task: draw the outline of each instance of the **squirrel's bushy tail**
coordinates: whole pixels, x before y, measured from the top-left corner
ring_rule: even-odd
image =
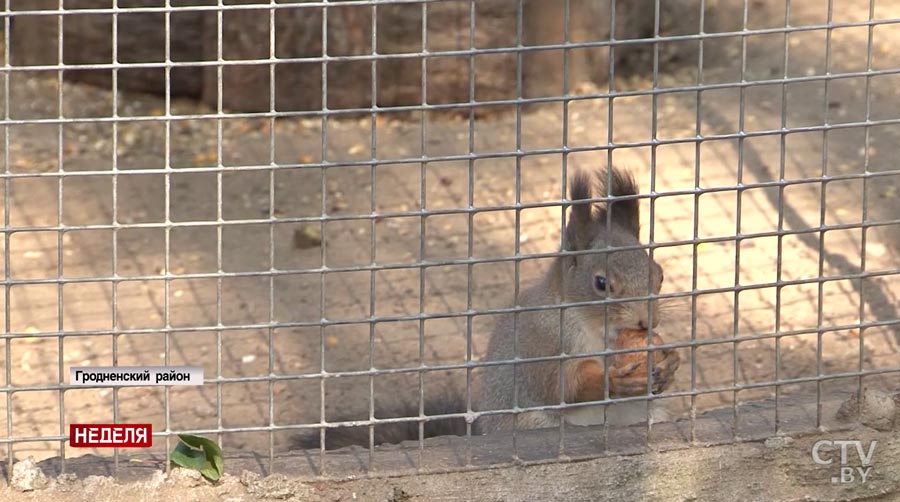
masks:
[[[325,431],[325,450],[332,450],[354,445],[365,447],[369,447],[369,426],[365,426],[333,428]],[[387,444],[395,444],[405,441],[419,439],[419,422],[415,421],[375,425],[374,430],[374,445]],[[465,398],[458,393],[449,391],[440,397],[425,401],[424,412],[425,416],[434,416],[466,412]],[[425,421],[423,429],[424,438],[449,435],[462,436],[466,434],[466,423],[463,417]],[[399,402],[395,406],[376,409],[375,417],[383,418],[419,417],[419,407],[417,403]],[[297,438],[294,442],[295,447],[301,449],[320,449],[320,433],[311,431]],[[351,421],[355,419],[338,417],[329,421]]]

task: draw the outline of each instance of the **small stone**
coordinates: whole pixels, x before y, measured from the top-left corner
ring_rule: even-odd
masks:
[[[200,472],[192,469],[176,468],[169,473],[167,480],[169,484],[182,487],[193,487],[200,486],[206,483]]]
[[[122,143],[126,146],[132,146],[136,143],[137,139],[137,133],[132,129],[128,129],[122,133]],[[121,145],[120,148],[121,151]]]
[[[71,485],[76,483],[78,479],[74,473],[65,473],[58,475],[54,482],[58,485]]]
[[[256,482],[260,479],[260,475],[254,472],[249,471],[247,470],[243,470],[240,476],[240,481],[242,485],[249,486]]]
[[[406,492],[399,487],[395,486],[392,489],[392,495],[389,500],[393,502],[403,502],[411,500],[411,496]]]
[[[32,456],[26,459],[16,463],[13,467],[12,476],[10,482],[10,486],[20,491],[30,491],[45,489],[49,483],[47,478],[40,468],[36,464]]]
[[[64,473],[59,475],[51,481],[50,488],[58,492],[72,492],[80,490],[82,487],[77,476],[73,473]]]
[[[317,247],[321,245],[322,237],[320,228],[313,225],[306,225],[297,229],[296,228],[293,234],[293,243],[295,248],[301,249],[305,249]]]

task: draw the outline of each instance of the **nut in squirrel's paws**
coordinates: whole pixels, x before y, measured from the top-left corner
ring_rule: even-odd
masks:
[[[637,351],[618,355],[611,356],[609,364],[611,391],[619,395],[637,395],[646,394],[648,369],[647,364],[648,360],[647,351]],[[653,394],[660,393],[670,387],[674,380],[674,374],[680,364],[680,357],[673,349],[655,349],[650,351],[653,364],[653,377],[652,390]],[[647,330],[629,329],[621,329],[618,334],[613,344],[613,349],[626,349],[648,347],[648,334]],[[653,333],[652,345],[661,345],[665,343],[657,334]]]

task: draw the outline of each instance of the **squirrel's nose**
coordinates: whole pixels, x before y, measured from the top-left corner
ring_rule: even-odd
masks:
[[[648,323],[646,319],[640,319],[638,323],[641,330],[642,329],[647,329],[649,328]],[[653,322],[653,328],[655,328],[659,325],[659,321],[657,317],[654,317]]]

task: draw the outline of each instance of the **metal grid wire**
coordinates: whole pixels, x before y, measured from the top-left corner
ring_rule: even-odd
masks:
[[[872,92],[875,79],[887,79],[900,73],[900,66],[878,68],[872,63],[876,47],[876,28],[886,32],[900,21],[879,14],[875,0],[869,0],[864,19],[840,21],[832,1],[820,2],[825,14],[823,21],[792,25],[792,5],[817,3],[791,0],[767,2],[784,11],[780,25],[756,28],[749,23],[754,8],[748,0],[744,0],[735,14],[741,18],[740,28],[714,32],[705,26],[708,5],[702,0],[696,3],[698,25],[688,34],[665,34],[661,28],[662,2],[655,0],[653,32],[649,38],[573,41],[570,31],[572,7],[565,1],[563,40],[557,43],[525,44],[525,1],[516,1],[515,43],[485,48],[476,38],[479,28],[476,2],[403,1],[283,2],[175,6],[168,0],[161,6],[124,7],[113,1],[111,8],[70,8],[61,0],[56,8],[24,10],[7,0],[4,12],[4,174],[4,272],[5,300],[4,365],[5,437],[1,437],[10,470],[20,448],[28,451],[31,444],[55,443],[65,471],[65,457],[79,454],[66,447],[66,426],[83,396],[74,397],[63,376],[78,358],[65,359],[73,350],[68,343],[98,339],[109,345],[108,363],[121,366],[143,359],[121,356],[126,342],[151,337],[162,342],[152,349],[139,346],[137,350],[160,350],[163,364],[196,363],[177,349],[182,340],[210,335],[197,342],[213,360],[206,360],[206,390],[214,389],[206,425],[183,426],[177,420],[175,391],[167,387],[158,394],[136,396],[143,409],[157,407],[163,415],[155,425],[154,438],[164,439],[167,463],[176,433],[214,434],[229,451],[229,445],[267,455],[271,466],[286,434],[317,433],[324,444],[327,435],[336,427],[369,426],[368,468],[373,465],[374,426],[396,423],[418,424],[419,454],[425,455],[424,427],[427,422],[460,417],[467,419],[467,435],[472,436],[472,420],[500,413],[559,410],[622,401],[683,400],[691,428],[691,442],[696,439],[694,427],[704,397],[726,395],[733,415],[733,438],[739,438],[739,393],[763,389],[773,390],[776,433],[780,433],[779,403],[785,388],[813,384],[817,408],[815,426],[822,422],[822,401],[829,381],[852,379],[861,391],[865,378],[900,373],[896,358],[896,346],[885,342],[891,363],[873,367],[865,355],[883,346],[867,347],[865,332],[876,330],[896,334],[900,321],[890,303],[896,299],[896,279],[900,273],[897,262],[890,263],[892,243],[887,239],[887,254],[877,256],[873,267],[871,230],[896,228],[900,223],[897,212],[887,211],[876,216],[870,210],[876,203],[869,195],[874,189],[896,183],[900,170],[888,167],[870,168],[873,129],[900,124],[900,117],[877,112],[877,107],[892,105]],[[682,285],[652,296],[564,304],[569,309],[594,305],[605,305],[638,300],[681,300],[688,303],[683,326],[690,336],[668,338],[665,347],[679,350],[685,363],[679,373],[683,386],[657,395],[605,400],[596,403],[561,403],[510,410],[477,410],[472,407],[472,372],[513,361],[481,361],[477,343],[480,319],[494,319],[499,314],[513,313],[517,323],[521,313],[542,310],[560,312],[560,330],[564,325],[561,305],[525,306],[484,302],[477,290],[482,267],[513,267],[505,282],[513,298],[518,298],[527,267],[537,262],[545,269],[552,258],[587,253],[583,251],[559,252],[569,212],[568,182],[574,169],[588,167],[579,155],[594,155],[591,161],[605,160],[607,165],[618,165],[621,153],[647,150],[646,169],[638,176],[645,188],[636,198],[645,208],[647,233],[638,249],[646,249],[652,258],[667,255],[666,274],[676,267],[682,270]],[[112,60],[100,63],[12,65],[10,57],[16,41],[11,39],[11,25],[25,18],[49,17],[57,20],[60,35],[69,18],[104,14],[112,17]],[[164,14],[165,60],[158,62],[121,62],[118,53],[120,16],[139,14]],[[215,57],[205,61],[177,61],[172,58],[172,15],[190,12],[215,14]],[[63,82],[65,71],[100,70],[111,72],[111,112],[82,116],[65,115],[67,86]],[[225,59],[223,26],[226,14],[267,11],[268,19],[268,56]],[[275,30],[277,17],[288,11],[321,12],[321,56],[279,57]],[[281,65],[318,65],[321,73],[321,108],[302,110],[282,110],[277,107],[276,74]],[[137,69],[158,69],[166,74],[162,113],[120,114],[118,104],[133,97],[118,90],[121,72]],[[268,88],[256,92],[269,94],[266,111],[233,111],[226,106],[225,71],[252,65],[268,67]],[[420,25],[408,28],[421,38],[420,50],[393,53],[379,52],[379,9],[400,5],[419,9]],[[28,171],[15,169],[14,147],[17,127],[55,127],[56,169]],[[15,115],[15,79],[23,73],[52,73],[56,82],[56,116],[32,117]],[[329,109],[330,67],[344,63],[368,64],[371,104]],[[339,9],[367,9],[370,13],[368,50],[358,54],[330,54],[329,21]],[[379,105],[381,63],[403,60],[420,61],[419,103]],[[80,232],[110,232],[109,266],[103,273],[71,274],[63,265],[71,260],[65,251],[72,248],[66,236]],[[69,169],[65,128],[81,126],[108,127],[112,164],[96,163]],[[179,101],[171,93],[172,73],[184,68],[207,68],[215,71],[215,99],[209,109],[176,110]],[[162,167],[120,167],[124,127],[162,125]],[[214,175],[214,215],[209,218],[183,218],[172,213],[178,203],[176,177],[191,175]],[[109,179],[110,217],[108,222],[71,223],[72,198],[85,197],[65,188],[84,179]],[[122,208],[130,202],[121,196],[127,179],[147,179],[159,175],[163,181],[162,200],[162,217],[140,221],[125,219]],[[560,92],[532,97],[524,89],[524,59],[540,51],[560,51],[562,82]],[[55,272],[47,276],[16,276],[16,235],[33,236],[52,235],[51,249],[55,248]],[[465,413],[426,415],[427,385],[433,375],[463,371],[462,383],[467,396]],[[66,291],[79,285],[108,287],[108,297],[96,300],[109,306],[111,326],[102,328],[73,326],[63,322],[71,317],[69,303],[84,307]],[[479,58],[514,54],[515,73],[514,96],[478,99]],[[184,124],[214,124],[212,165],[177,166],[174,152]],[[304,171],[322,173],[312,187],[319,193],[309,204],[315,213],[287,215],[279,210],[280,196],[279,175]],[[442,58],[464,58],[469,75],[459,77],[467,89],[468,101],[446,103],[431,94],[429,78],[431,67]],[[159,270],[123,271],[122,235],[129,232],[148,232],[162,239],[162,262]],[[290,161],[279,157],[279,121],[307,121],[317,133],[321,157]],[[226,161],[228,128],[231,120],[264,122],[266,130],[257,146],[266,152],[259,159],[231,165]],[[37,328],[16,324],[17,308],[27,309],[28,303],[16,303],[16,290],[42,286],[54,288],[55,327]],[[580,50],[608,50],[608,87],[576,91],[569,77],[572,54]],[[284,266],[278,262],[284,228],[317,228],[320,239],[317,265]],[[393,418],[377,417],[378,378],[411,376],[415,384],[407,390],[393,390],[394,395],[416,395],[417,415]],[[129,285],[142,284],[155,288],[161,283],[161,323],[123,323],[121,312],[131,309],[121,290]],[[429,43],[434,27],[428,23],[433,8],[440,3],[457,4],[464,20],[461,32],[462,48],[433,50]],[[240,202],[226,190],[231,175],[265,175],[261,215],[230,217],[230,206]],[[214,281],[208,322],[180,326],[175,317],[183,284],[200,284],[204,281]],[[314,398],[315,418],[284,422],[276,418],[285,385],[309,383],[316,387]],[[351,381],[356,388],[365,388],[365,415],[353,420],[332,420],[327,409],[340,404],[329,400],[329,385],[336,381]],[[237,280],[263,280],[262,293],[263,316],[249,320],[233,317],[226,299]],[[214,246],[206,251],[214,256],[211,268],[189,264],[179,269],[175,234],[182,231],[200,234],[207,230],[214,232]],[[381,326],[398,326],[405,322],[412,324],[412,360],[396,364],[380,364]],[[360,328],[365,330],[362,352],[355,354],[366,363],[353,369],[330,369],[334,330]],[[262,333],[259,343],[262,366],[256,374],[231,371],[225,361],[236,345],[230,342],[229,334]],[[43,354],[55,367],[55,381],[16,377],[22,371],[17,344],[56,343],[55,350]],[[824,71],[794,75],[791,39],[809,34],[823,36]],[[833,67],[833,35],[841,30],[865,30],[865,53],[855,54],[866,63],[851,71]],[[646,85],[627,86],[618,76],[616,52],[639,46],[652,47]],[[311,279],[294,293],[314,297],[319,311],[312,317],[284,319],[280,311],[280,281]],[[778,37],[783,51],[780,67],[765,76],[750,75],[748,51],[757,37]],[[669,44],[691,44],[698,64],[682,65],[692,71],[692,81],[665,82],[661,51]],[[854,367],[830,371],[826,349],[829,334],[856,330],[859,356]],[[54,221],[17,221],[17,210],[35,214],[42,211],[18,183],[48,181],[56,185]],[[265,397],[259,419],[240,422],[226,419],[229,405],[226,394],[240,384]],[[486,163],[509,161],[512,168],[501,172],[511,176],[512,200],[481,199],[483,187],[477,183]],[[785,321],[783,291],[807,286],[813,288],[814,324],[803,327]],[[717,234],[705,233],[701,207],[707,199],[719,196],[734,196],[732,230]],[[32,418],[27,404],[17,404],[16,398],[30,394],[55,397],[56,431],[22,428],[21,422]],[[534,138],[528,135],[531,109],[541,106],[559,107],[554,132],[560,134],[558,146],[532,146]],[[805,335],[814,336],[814,371],[801,375],[784,372],[785,342]],[[512,236],[510,251],[482,254],[479,227],[492,214],[506,217]],[[408,240],[413,260],[376,259],[387,245],[383,237],[397,230],[382,230],[387,224],[411,221],[418,236]],[[828,211],[835,206],[829,186],[850,186],[841,184],[861,183],[859,219],[835,222]],[[738,73],[731,78],[706,79],[715,68],[705,68],[705,57],[716,45],[738,40]],[[856,113],[852,119],[837,119],[833,88],[854,79],[861,79],[864,113]],[[226,257],[230,253],[228,232],[238,231],[262,259],[263,265],[259,270],[229,270]],[[745,330],[742,307],[745,295],[771,291],[775,302],[758,316],[772,320],[772,329]],[[791,175],[792,137],[819,137],[820,157],[804,159],[807,164],[821,165],[813,174]],[[805,85],[821,86],[824,97],[813,114],[819,120],[797,121],[791,116],[791,97],[802,98],[790,88]],[[857,320],[830,323],[829,284],[850,283],[849,297],[855,297]],[[847,132],[860,131],[863,136],[860,152],[849,159],[853,170],[833,169],[831,137]],[[452,343],[463,343],[462,355],[456,359],[430,360],[431,345],[450,342],[428,340],[432,322],[450,321]],[[457,292],[460,303],[434,308],[439,299],[434,287],[429,278],[429,271],[454,270],[465,279]],[[418,153],[393,149],[391,143],[397,136],[381,137],[384,113],[404,114],[405,124],[413,124],[410,144],[417,144]],[[431,168],[455,163],[463,167],[456,173],[467,182],[450,203],[428,183],[434,176]],[[281,358],[288,357],[279,341],[285,330],[316,338],[302,364],[287,370],[280,365]],[[507,125],[515,146],[485,149],[479,141],[481,135],[491,135],[491,126],[504,119],[482,118],[479,113],[495,109],[512,110]],[[546,168],[558,183],[538,197],[523,197],[532,162],[552,157],[559,167]],[[770,375],[748,380],[742,370],[741,345],[771,343],[772,350],[756,357],[774,368]],[[431,220],[456,217],[464,219],[459,235],[464,251],[458,257],[441,253],[431,241],[455,230],[430,225]],[[774,90],[777,96],[775,122],[749,125],[752,92],[759,89]],[[352,209],[336,210],[328,194],[334,194],[330,179],[347,180],[341,173],[349,168],[365,190],[349,196]],[[677,134],[659,134],[672,115],[662,113],[664,100],[688,96],[693,100],[684,109],[690,127]],[[800,256],[786,256],[787,241],[803,243],[812,250],[815,274],[785,277],[783,270],[799,266]],[[716,357],[727,361],[724,378],[714,385],[704,385],[703,351],[724,346],[728,349]],[[708,145],[734,144],[735,160],[711,160],[725,166],[718,181],[707,179]],[[138,419],[134,414],[121,412],[127,390],[113,389],[99,416],[118,422]],[[714,261],[733,257],[732,282],[715,285],[704,284],[704,269]],[[775,168],[768,178],[749,172],[748,164],[764,164],[755,142],[774,138]],[[432,140],[446,125],[433,123],[433,117],[443,111],[457,114],[445,120],[455,124],[464,141],[434,147]],[[687,233],[679,236],[658,222],[670,217],[671,206],[658,207],[674,199],[682,200]],[[369,133],[361,147],[350,147],[363,157],[347,158],[333,154],[335,141],[361,130]],[[378,199],[383,190],[412,179],[414,203],[403,205]],[[383,274],[414,272],[416,276],[407,292],[384,294]],[[628,113],[643,112],[649,116],[649,136],[621,138],[619,131],[635,127],[621,111]],[[590,120],[605,121],[605,138],[594,134],[592,143],[573,141],[579,123]],[[757,201],[755,194],[768,193],[771,206],[759,210],[769,226],[750,225],[742,218]],[[683,148],[692,151],[693,160],[678,167],[665,167],[660,159],[668,149]],[[753,259],[755,251],[744,246],[751,241],[775,244],[774,261],[762,265]],[[857,248],[831,248],[827,236],[846,231],[858,231]],[[340,310],[334,316],[327,308],[338,296],[360,294],[355,303],[362,311]],[[788,204],[794,191],[813,187],[819,193],[810,197],[813,205],[797,209]],[[703,300],[718,295],[725,297],[732,313],[706,314]],[[331,253],[349,246],[359,248],[367,258],[361,261],[334,259]],[[330,278],[342,278],[352,274],[365,274],[363,282],[340,290],[329,283]],[[747,270],[762,267],[774,270],[774,279],[746,281]],[[603,103],[597,116],[588,120],[574,106]],[[623,2],[611,1],[608,16],[611,33],[617,33],[616,14]],[[703,258],[705,248],[724,246],[734,251],[712,258]],[[265,437],[262,443],[246,443],[231,438],[257,433]],[[334,225],[351,225],[358,239],[333,232]],[[384,304],[413,302],[408,311],[384,311]],[[403,170],[399,179],[383,181],[379,173],[386,169]],[[867,308],[873,297],[885,299],[874,319]],[[562,354],[529,360],[562,363],[574,356]],[[319,451],[319,473],[325,473],[329,453],[322,447]],[[439,176],[437,186],[452,190],[457,178]],[[559,434],[559,458],[566,457],[565,423]],[[61,62],[68,47],[63,36],[58,36],[57,59]],[[703,322],[713,322],[714,336],[698,337]],[[720,125],[734,119],[723,109],[736,110],[736,127],[731,130]],[[536,211],[545,216],[540,227],[529,227]],[[510,184],[510,179],[497,174],[489,179]],[[670,181],[679,177],[690,181],[681,187]],[[251,354],[240,360],[250,365],[256,357]],[[472,467],[471,452],[467,452],[465,467]],[[83,410],[74,416],[91,417],[90,412]],[[802,225],[804,216],[816,222]],[[611,354],[605,351],[587,355],[600,356]],[[716,92],[731,92],[724,99]],[[262,226],[262,233],[248,233]],[[519,435],[511,436],[514,446]]]

